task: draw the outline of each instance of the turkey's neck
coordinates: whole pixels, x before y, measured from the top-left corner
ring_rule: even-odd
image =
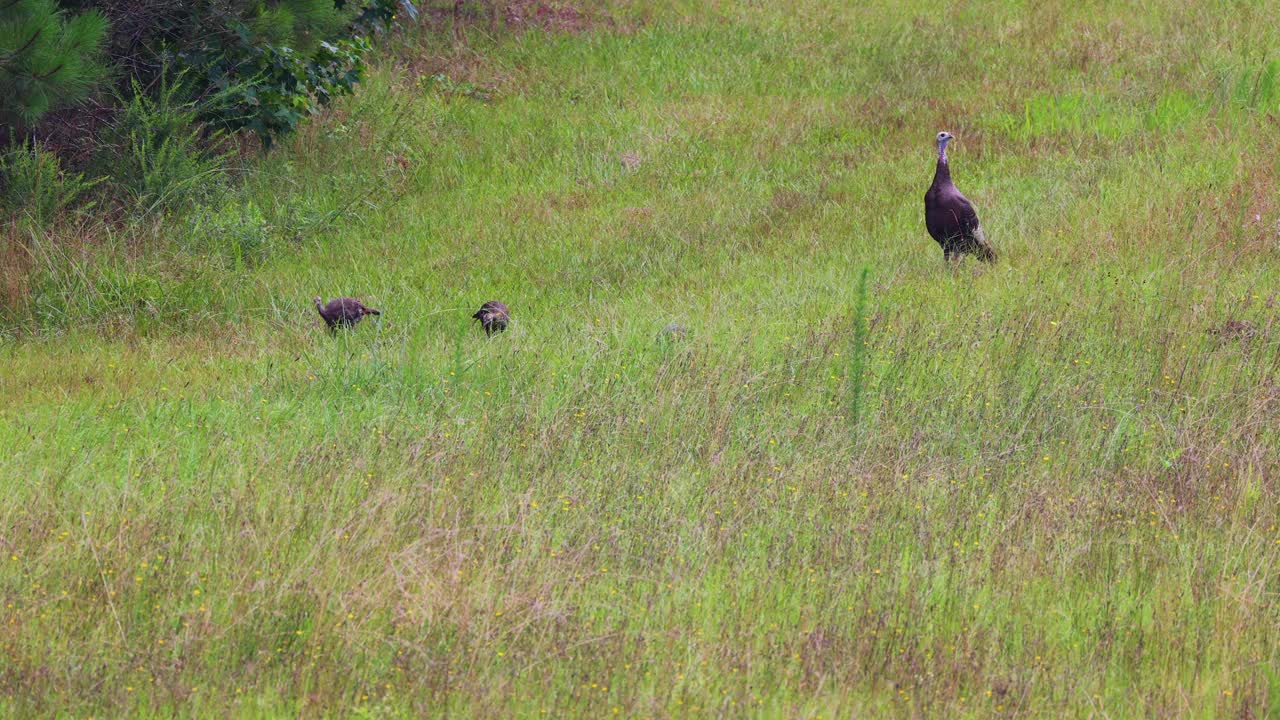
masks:
[[[938,185],[951,182],[949,168],[949,164],[945,153],[945,149],[941,149],[937,161],[934,180],[934,184]]]

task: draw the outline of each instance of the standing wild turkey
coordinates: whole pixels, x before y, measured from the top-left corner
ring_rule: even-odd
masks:
[[[506,305],[499,301],[486,301],[472,317],[481,322],[483,328],[488,336],[505,330],[510,319],[510,314]]]
[[[938,155],[934,179],[924,197],[926,226],[930,234],[943,248],[945,260],[958,261],[963,253],[972,253],[985,262],[993,262],[997,255],[987,242],[976,213],[972,205],[952,182],[946,152],[947,143],[955,137],[943,130],[937,134]]]
[[[358,323],[365,315],[380,315],[380,311],[365,306],[359,301],[353,298],[343,297],[333,299],[328,304],[324,304],[318,295],[314,300],[315,306],[331,332],[338,327],[351,327]]]

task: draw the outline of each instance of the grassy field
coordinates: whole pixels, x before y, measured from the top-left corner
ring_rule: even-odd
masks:
[[[1272,717],[1280,712],[1280,282],[1280,26],[1269,3],[819,1],[691,2],[594,7],[549,31],[475,26],[398,38],[361,92],[247,171],[240,187],[208,209],[113,229],[11,232],[35,259],[0,352],[0,715],[31,716],[390,717]],[[949,270],[922,223],[938,129],[958,135],[950,153],[956,183],[974,202],[1001,261]],[[355,294],[385,313],[338,337],[326,335],[309,298]],[[488,298],[511,305],[514,327],[489,342],[467,316]]]

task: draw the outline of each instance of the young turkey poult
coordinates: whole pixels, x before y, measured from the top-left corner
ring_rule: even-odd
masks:
[[[495,333],[499,333],[505,330],[510,320],[510,314],[506,305],[499,301],[488,301],[483,303],[480,309],[471,316],[480,322],[487,336],[491,336]]]
[[[367,307],[354,298],[344,297],[336,298],[324,304],[318,295],[314,300],[315,306],[331,332],[335,331],[339,327],[351,327],[358,323],[365,315],[381,315],[379,310]]]
[[[981,227],[974,207],[952,182],[946,152],[947,145],[955,136],[943,130],[937,134],[938,157],[933,182],[924,197],[926,226],[930,234],[941,246],[947,261],[958,261],[963,254],[973,254],[983,261],[992,262],[996,259],[996,253],[988,243]]]

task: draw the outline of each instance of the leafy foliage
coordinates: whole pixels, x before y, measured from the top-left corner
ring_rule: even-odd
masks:
[[[353,23],[354,27],[363,29],[382,30],[393,24],[401,11],[412,21],[416,21],[418,17],[418,11],[412,0],[370,0],[362,9]],[[335,0],[336,7],[343,8],[348,4],[347,0]]]
[[[216,118],[230,128],[247,128],[256,133],[266,146],[270,146],[275,138],[291,131],[307,116],[315,113],[334,98],[351,92],[362,77],[365,67],[362,55],[370,49],[367,40],[357,38],[323,43],[308,57],[286,46],[250,47],[244,57],[235,62],[223,62],[208,69],[219,76],[218,84],[226,90],[226,101],[217,112]]]
[[[345,0],[206,0],[194,4],[169,0],[136,0],[127,4],[102,0],[79,0],[81,5],[101,10],[115,22],[111,57],[146,88],[169,66],[185,71],[189,78],[202,78],[202,84],[190,86],[196,96],[222,92],[224,103],[199,119],[231,129],[250,128],[267,146],[335,97],[351,92],[364,73],[363,55],[371,48],[364,36],[391,23],[402,0],[373,0],[367,3],[352,3]]]

